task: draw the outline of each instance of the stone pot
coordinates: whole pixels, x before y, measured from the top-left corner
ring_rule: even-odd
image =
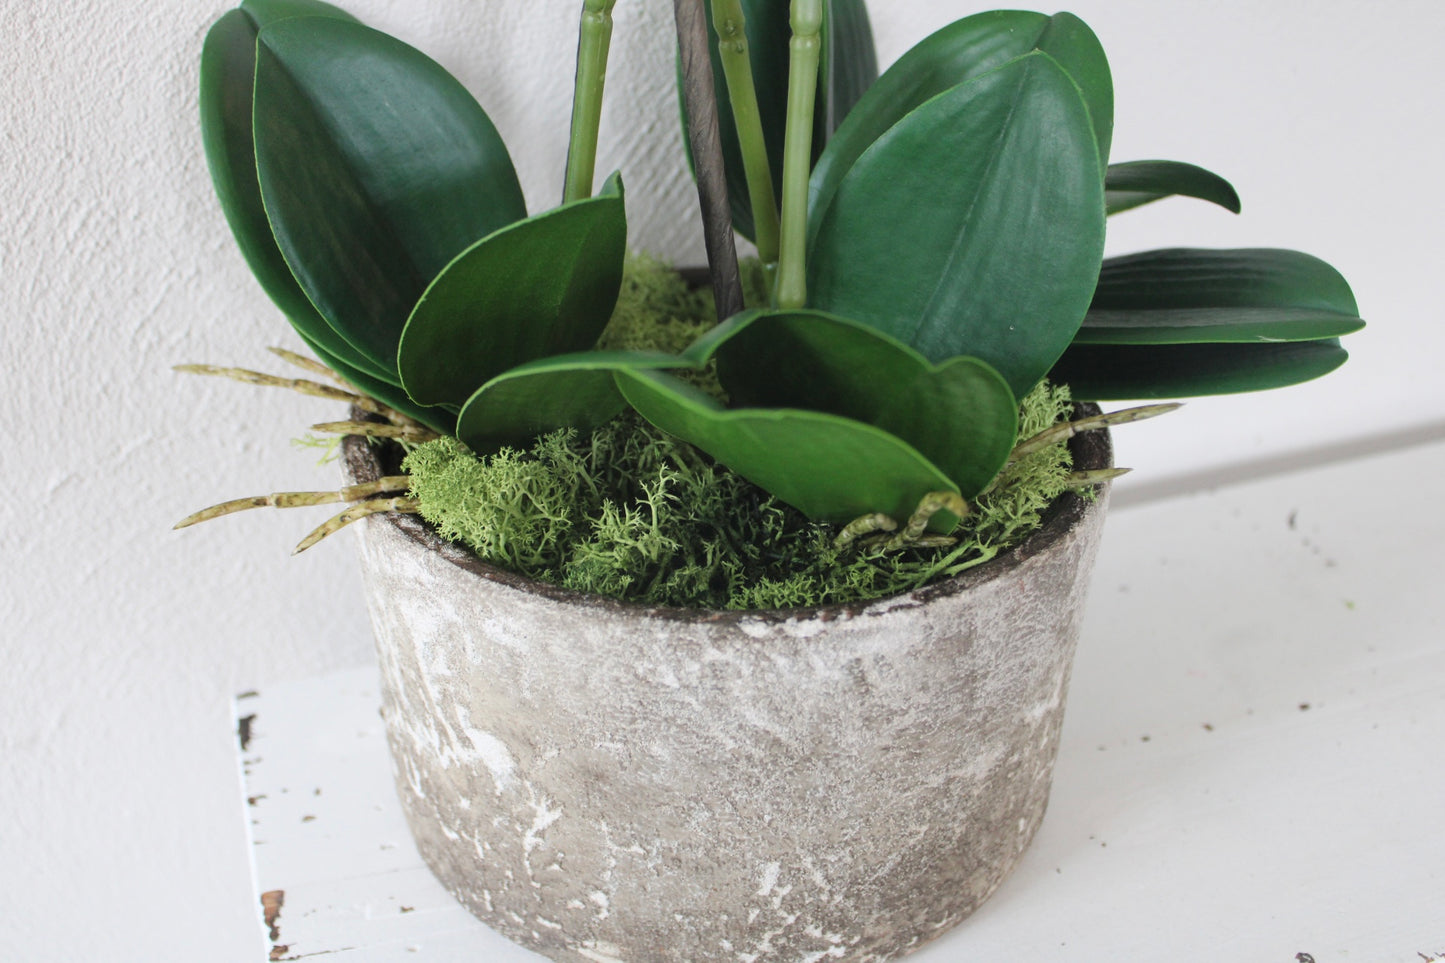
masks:
[[[555,960],[583,963],[883,961],[914,950],[954,926],[982,903],[1016,864],[1044,816],[1083,601],[1105,511],[1105,493],[1092,502],[1067,494],[1051,510],[1042,529],[1016,550],[949,581],[874,603],[779,612],[732,612],[646,609],[567,591],[491,567],[441,539],[415,516],[376,516],[359,525],[364,578],[382,669],[385,718],[400,798],[421,854],[441,882],[486,924]],[[1077,466],[1100,469],[1112,463],[1108,434],[1095,432],[1074,440]],[[351,438],[345,463],[355,483],[380,476],[372,448]]]

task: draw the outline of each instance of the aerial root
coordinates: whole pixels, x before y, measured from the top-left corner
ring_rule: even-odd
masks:
[[[1065,480],[1065,485],[1072,489],[1080,489],[1102,484],[1130,473],[1133,469],[1127,468],[1111,468],[1105,469],[1072,472]]]
[[[971,505],[956,492],[934,492],[925,495],[901,531],[898,522],[886,514],[877,513],[860,517],[847,525],[834,540],[835,547],[843,549],[857,541],[860,547],[891,552],[909,549],[922,549],[954,546],[957,540],[949,536],[926,534],[929,525],[939,512],[948,511],[961,520],[971,512]]]
[[[374,482],[350,486],[334,491],[308,492],[281,492],[232,500],[196,512],[175,525],[174,529],[181,529],[206,521],[247,510],[266,507],[289,508],[360,501],[380,494],[408,491],[411,479],[408,475],[386,477]]]
[[[834,540],[835,547],[839,549],[845,549],[860,537],[878,532],[886,532],[891,533],[898,528],[897,522],[885,514],[875,513],[861,517],[851,522],[843,528]]]
[[[404,425],[357,421],[342,421],[321,423],[311,426],[312,430],[330,434],[349,435],[383,439],[394,439],[407,442],[420,443],[434,440],[442,437],[436,432],[421,425]]]
[[[1131,408],[1053,425],[1016,446],[1010,456],[1009,465],[1016,464],[1027,456],[1060,442],[1066,441],[1083,432],[1135,422],[1163,415],[1183,406],[1178,403],[1170,403]]]
[[[226,378],[254,385],[286,388],[310,396],[343,402],[386,419],[393,424],[409,428],[425,428],[419,422],[372,398],[356,391],[304,379],[291,379],[243,368],[198,364],[174,365],[178,372]],[[298,354],[277,348],[270,348],[272,352],[287,361],[314,373],[346,383],[328,367]]]
[[[266,350],[292,365],[328,379],[345,386],[345,381],[332,369],[326,365],[316,360],[278,346],[271,346]]]
[[[388,513],[419,514],[419,504],[417,499],[406,497],[396,497],[388,499],[376,499],[359,503],[334,516],[312,532],[296,546],[292,554],[296,555],[314,546],[322,540],[354,522],[374,515]]]
[[[938,547],[953,544],[955,540],[946,536],[926,536],[925,532],[935,516],[942,511],[949,511],[960,521],[970,513],[971,507],[959,494],[952,492],[932,492],[923,497],[905,527],[887,542],[885,550],[894,551],[918,547]]]

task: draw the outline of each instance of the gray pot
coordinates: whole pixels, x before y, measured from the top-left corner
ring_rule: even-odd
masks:
[[[438,878],[477,916],[510,938],[557,960],[596,963],[887,960],[939,936],[979,906],[1017,863],[1044,815],[1087,581],[1105,512],[1106,494],[1092,502],[1065,495],[1029,542],[977,570],[905,596],[854,606],[752,613],[645,609],[566,591],[493,568],[440,539],[415,517],[378,516],[359,526],[364,579],[382,667],[385,718],[401,800],[421,853]],[[1094,432],[1074,441],[1078,467],[1101,468],[1112,462],[1108,435]],[[346,450],[348,473],[357,483],[380,476],[369,447],[352,439]]]

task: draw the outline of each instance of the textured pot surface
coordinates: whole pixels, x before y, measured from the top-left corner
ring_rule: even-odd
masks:
[[[538,584],[494,569],[440,541],[416,518],[376,517],[361,526],[363,568],[383,673],[384,710],[401,798],[420,849],[437,876],[475,914],[503,933],[559,961],[881,961],[904,953],[945,932],[979,905],[1013,867],[1039,825],[1046,804],[1073,650],[1105,505],[1067,496],[1028,544],[981,569],[903,597],[866,605],[777,613],[729,613],[639,609]],[[1107,436],[1079,438],[1075,458],[1083,468],[1109,462]],[[365,445],[351,445],[347,464],[359,480],[377,471]]]

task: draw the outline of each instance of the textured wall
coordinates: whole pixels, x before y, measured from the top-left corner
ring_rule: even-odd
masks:
[[[285,552],[318,518],[256,514],[173,535],[168,525],[201,504],[259,491],[330,486],[336,477],[287,442],[335,411],[306,399],[171,374],[170,364],[203,360],[275,368],[263,346],[295,341],[249,277],[212,200],[196,131],[195,72],[203,31],[227,4],[157,0],[146,5],[5,1],[0,106],[0,356],[6,400],[1,468],[11,491],[0,504],[0,647],[0,903],[8,953],[24,959],[257,959],[226,698],[241,689],[366,659],[369,647],[355,566],[345,540],[291,561]],[[1118,220],[1114,248],[1183,243],[1304,246],[1346,269],[1375,328],[1353,342],[1357,360],[1331,382],[1253,401],[1200,402],[1170,420],[1120,433],[1120,460],[1162,478],[1320,443],[1442,423],[1445,389],[1435,372],[1445,341],[1432,265],[1441,263],[1439,62],[1432,44],[1445,26],[1445,8],[1430,2],[1145,3],[1141,0],[1081,0],[1073,9],[1094,24],[1113,56],[1119,91],[1118,158],[1181,157],[1232,175],[1246,202],[1245,219],[1182,202]],[[510,143],[534,209],[552,202],[561,182],[575,3],[561,0],[357,0],[353,12],[429,51],[474,89]],[[636,243],[693,260],[689,187],[680,169],[664,0],[622,0],[601,163],[627,172]],[[874,0],[883,58],[974,5],[936,0]]]

